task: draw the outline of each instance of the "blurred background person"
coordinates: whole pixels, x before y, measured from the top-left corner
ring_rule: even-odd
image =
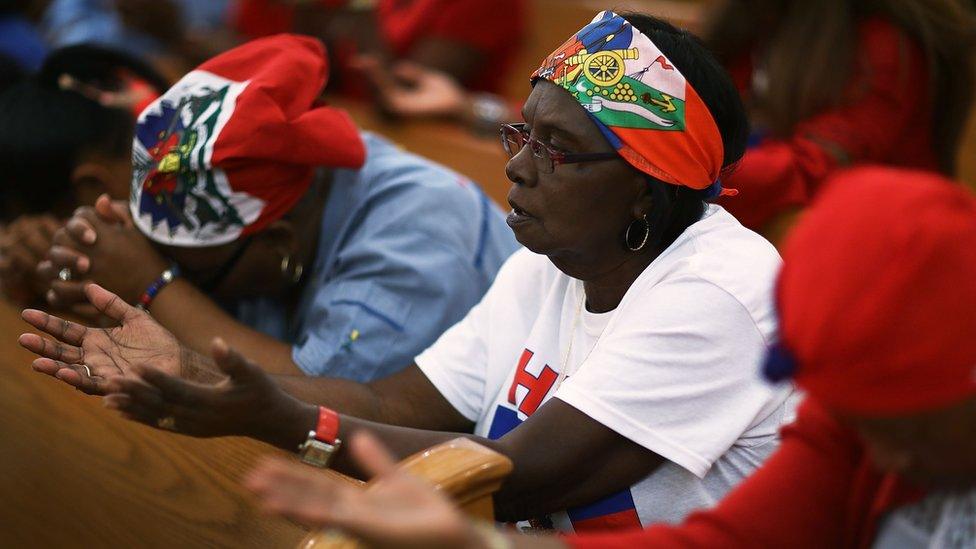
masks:
[[[83,44],[97,44],[121,49],[152,63],[172,82],[201,61],[236,44],[237,40],[228,30],[229,0],[49,0],[40,19],[40,30],[46,43],[53,47]]]
[[[0,92],[0,257],[0,292],[19,303],[30,303],[43,296],[49,285],[36,274],[36,269],[52,244],[53,236],[76,207],[92,203],[102,193],[121,200],[129,196],[131,144],[136,112],[153,100],[166,86],[165,80],[148,65],[129,55],[115,50],[86,45],[55,50],[37,74],[23,79]]]
[[[233,25],[244,40],[279,32],[290,31],[313,35],[323,40],[332,54],[333,71],[337,77],[330,88],[345,94],[363,96],[370,86],[351,64],[355,56],[365,54],[375,55],[384,71],[398,74],[397,62],[404,61],[443,72],[466,88],[479,91],[499,91],[522,43],[524,32],[525,0],[318,0],[303,2],[292,0],[237,0],[233,10]]]
[[[954,173],[958,146],[971,104],[973,85],[973,47],[976,23],[969,3],[957,0],[826,0],[819,2],[796,2],[785,0],[728,0],[707,26],[706,42],[729,69],[750,112],[753,131],[750,148],[735,171],[725,178],[725,186],[738,189],[741,194],[721,202],[744,224],[775,239],[782,233],[782,226],[817,193],[824,178],[836,168],[870,162]]]
[[[37,19],[43,3],[35,0],[0,0],[0,64],[12,64],[24,71],[35,71],[39,69],[49,47],[44,41],[37,27]]]

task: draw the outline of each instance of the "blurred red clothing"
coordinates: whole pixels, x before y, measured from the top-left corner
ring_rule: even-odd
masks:
[[[842,104],[828,109],[799,123],[790,137],[783,139],[767,139],[747,151],[736,170],[723,179],[723,187],[739,189],[739,196],[723,199],[719,202],[749,228],[760,229],[777,215],[806,205],[815,195],[826,176],[837,168],[860,163],[872,163],[935,170],[940,166],[932,144],[934,102],[930,95],[927,62],[920,48],[894,24],[882,18],[870,18],[859,24],[859,48],[850,81],[843,88],[839,82],[824,82],[824,86],[836,86],[846,99]],[[753,71],[750,55],[729,69],[742,94],[748,93]]]
[[[524,29],[525,9],[523,0],[379,0],[375,9],[379,29],[391,54],[397,58],[406,58],[418,43],[427,38],[437,38],[452,41],[472,48],[484,55],[483,68],[464,85],[470,89],[478,91],[499,91],[520,48]],[[234,23],[238,32],[248,39],[292,30],[294,11],[292,7],[273,0],[238,0],[234,15]],[[340,71],[347,73],[342,66],[354,53],[346,44],[331,45],[336,51],[330,52]],[[345,0],[319,0],[324,6],[336,7],[346,4]],[[344,91],[351,89],[358,91],[358,87],[343,84]]]
[[[924,494],[889,474],[882,474],[875,469],[857,435],[837,422],[821,407],[808,399],[800,408],[796,423],[784,428],[781,446],[758,470],[730,493],[716,508],[695,513],[678,526],[660,525],[641,531],[565,537],[571,547],[582,549],[610,548],[633,549],[644,548],[703,548],[749,549],[757,547],[789,547],[794,549],[831,547],[861,549],[870,547],[875,537],[879,519],[888,511],[921,498]]]

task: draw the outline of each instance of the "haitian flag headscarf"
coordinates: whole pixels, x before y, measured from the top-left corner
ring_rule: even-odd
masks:
[[[720,189],[718,179],[723,165],[724,151],[721,135],[707,107],[678,70],[648,37],[632,26],[627,20],[611,11],[603,11],[543,61],[542,65],[530,76],[533,82],[541,78],[563,87],[584,107],[613,146],[624,159],[639,170],[667,183],[701,190]]]
[[[138,119],[133,146],[133,171],[129,205],[136,226],[151,239],[170,246],[197,247],[220,245],[257,232],[287,213],[307,191],[317,166],[361,168],[366,150],[355,125],[344,111],[315,104],[329,74],[324,48],[317,40],[291,35],[279,35],[247,43],[217,56],[192,71],[142,112]]]

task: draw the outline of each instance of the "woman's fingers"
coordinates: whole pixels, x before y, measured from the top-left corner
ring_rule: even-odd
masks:
[[[245,485],[261,499],[264,507],[267,511],[288,516],[301,522],[317,526],[322,525],[335,525],[333,509],[343,505],[350,497],[350,487],[332,477],[291,462],[275,458],[264,462],[248,475]]]
[[[237,351],[229,347],[222,338],[218,337],[213,339],[211,346],[211,353],[215,363],[222,372],[232,379],[238,379],[261,371],[259,367],[251,363]]]
[[[78,364],[71,364],[47,358],[37,358],[32,363],[32,369],[37,372],[52,376],[89,394],[103,395],[107,393],[107,383],[105,377],[97,375],[94,369]]]
[[[57,361],[73,364],[79,364],[83,362],[84,354],[82,350],[78,347],[51,340],[32,333],[21,334],[18,340],[21,346],[37,355]]]
[[[160,418],[165,416],[165,409],[163,408],[146,403],[146,401],[135,398],[130,393],[110,393],[104,399],[103,404],[107,409],[117,411],[127,419],[146,424],[154,427],[158,427]]]
[[[46,298],[48,302],[52,307],[65,308],[69,308],[79,304],[87,304],[88,300],[85,288],[91,281],[63,281],[55,279],[50,282],[50,288],[47,294]]]
[[[118,223],[128,227],[133,226],[131,215],[128,205],[128,201],[120,200],[114,202],[108,194],[103,194],[96,199],[95,207],[95,211],[102,220],[112,223]]]
[[[72,238],[76,241],[86,245],[93,245],[97,239],[97,234],[94,227],[86,219],[78,217],[73,217],[65,224],[65,229]]]
[[[86,255],[76,250],[63,245],[56,244],[48,249],[46,259],[52,263],[55,268],[59,271],[63,268],[70,269],[73,275],[77,275],[86,274],[90,267],[90,260]]]
[[[161,415],[170,407],[159,390],[155,387],[138,378],[131,377],[127,378],[120,377],[107,383],[107,390],[112,394],[116,394],[125,395],[127,399],[155,412]]]
[[[63,342],[71,345],[80,346],[87,331],[87,327],[35,309],[27,309],[22,312],[22,318],[30,325],[54,337]]]
[[[192,409],[197,408],[207,403],[211,398],[214,388],[193,383],[167,374],[158,369],[138,365],[133,367],[137,375],[148,384],[156,388],[160,393],[164,401],[170,406],[181,406]]]
[[[350,449],[354,458],[364,471],[371,476],[381,476],[392,472],[396,466],[396,461],[392,455],[375,436],[367,431],[361,431],[353,434],[350,444]]]
[[[34,370],[51,376],[87,394],[99,396],[106,394],[104,378],[94,375],[89,375],[90,370],[81,365],[68,363],[42,358],[36,360],[31,364]]]
[[[115,294],[107,290],[96,284],[88,284],[85,288],[85,293],[89,302],[102,314],[117,322],[123,322],[131,319],[141,314],[136,308],[129,305]]]

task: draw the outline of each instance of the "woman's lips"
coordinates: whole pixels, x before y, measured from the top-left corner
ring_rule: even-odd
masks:
[[[520,207],[518,203],[510,199],[509,198],[509,203],[512,209],[507,218],[508,225],[513,228],[517,226],[525,223],[533,219],[533,216]]]
[[[506,220],[508,225],[513,228],[528,222],[534,219],[532,216],[517,208],[514,208],[508,215]]]

